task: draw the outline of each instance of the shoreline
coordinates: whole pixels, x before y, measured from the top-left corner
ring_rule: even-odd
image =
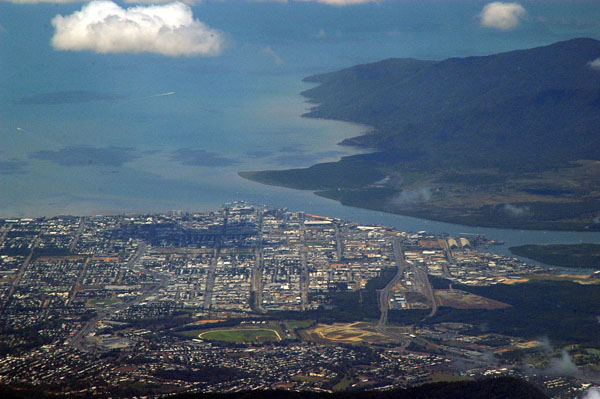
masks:
[[[317,110],[323,105],[307,94],[310,89],[299,93],[311,107],[300,117],[321,120],[347,123],[361,128],[361,134],[346,138],[336,144],[365,151],[359,154],[342,157],[336,161],[315,163],[307,167],[244,171],[238,172],[238,176],[251,181],[271,186],[312,192],[316,196],[335,201],[341,205],[356,208],[469,227],[537,231],[557,231],[588,233],[600,232],[600,224],[595,223],[583,214],[549,217],[568,206],[591,206],[594,198],[573,199],[569,197],[543,198],[531,194],[528,198],[521,195],[522,183],[517,179],[509,179],[500,173],[499,177],[508,179],[501,184],[509,187],[503,196],[496,199],[498,186],[480,187],[474,193],[494,201],[474,202],[467,206],[452,196],[452,192],[463,190],[465,184],[444,181],[444,172],[424,171],[417,181],[408,184],[384,186],[378,191],[373,189],[381,177],[375,178],[378,173],[387,176],[396,172],[401,176],[407,173],[376,154],[385,154],[385,150],[368,145],[369,141],[361,142],[361,138],[378,131],[374,126],[346,120],[327,117]],[[419,189],[419,184],[431,184],[432,180],[442,195],[431,201],[427,198],[428,206],[421,202],[400,207],[389,207],[387,201],[407,190]],[[502,206],[528,210],[533,216],[512,218],[508,214],[502,217]],[[363,154],[375,154],[371,159],[361,158]],[[544,184],[551,177],[546,176],[538,184]],[[320,86],[323,82],[309,82],[318,84],[311,89]],[[557,174],[555,178],[566,177]]]

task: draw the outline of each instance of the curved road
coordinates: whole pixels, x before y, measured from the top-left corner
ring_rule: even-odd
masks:
[[[399,283],[405,271],[409,266],[405,259],[402,247],[397,238],[392,241],[394,255],[397,268],[397,272],[393,279],[381,290],[380,289],[378,299],[380,311],[381,313],[379,321],[376,327],[377,331],[395,340],[406,340],[405,336],[393,333],[387,330],[386,326],[388,318],[389,302],[393,287]]]

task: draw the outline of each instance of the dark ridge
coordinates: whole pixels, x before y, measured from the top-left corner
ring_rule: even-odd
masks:
[[[344,120],[375,126],[375,133],[353,139],[347,143],[389,151],[426,149],[433,163],[439,163],[453,154],[461,166],[486,163],[496,166],[502,162],[509,167],[523,165],[522,157],[527,156],[529,166],[547,165],[550,157],[555,163],[579,159],[600,159],[600,140],[596,134],[600,127],[600,71],[591,67],[590,62],[600,57],[600,42],[593,39],[574,39],[547,46],[480,57],[453,58],[437,62],[408,59],[392,59],[358,66],[331,73],[313,76],[305,80],[321,84],[302,93],[317,105],[306,116]]]
[[[234,393],[216,394],[212,393],[196,394],[183,394],[172,396],[171,399],[254,399],[258,398],[265,399],[539,399],[549,398],[536,387],[522,380],[511,377],[502,377],[500,378],[461,382],[446,382],[427,384],[416,387],[399,390],[383,391],[369,391],[332,393],[273,391],[253,391]]]

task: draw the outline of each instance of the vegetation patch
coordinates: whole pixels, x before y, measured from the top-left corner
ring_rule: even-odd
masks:
[[[527,283],[512,285],[498,284],[486,287],[477,287],[460,285],[456,288],[513,305],[506,308],[493,310],[477,309],[463,309],[439,308],[435,316],[426,320],[427,324],[450,322],[468,323],[475,326],[473,333],[496,333],[504,335],[532,339],[547,335],[551,341],[560,344],[578,343],[593,348],[600,348],[600,341],[598,337],[598,303],[600,303],[600,285],[583,285],[566,281],[532,281]],[[391,322],[405,318],[404,313],[409,311],[390,311],[389,318]]]
[[[600,245],[596,244],[570,244],[566,245],[526,245],[508,248],[513,254],[535,260],[549,265],[572,268],[600,269]]]
[[[297,329],[303,329],[307,328],[311,326],[315,323],[313,320],[296,320],[294,321],[287,321],[286,324],[289,328],[296,330]]]

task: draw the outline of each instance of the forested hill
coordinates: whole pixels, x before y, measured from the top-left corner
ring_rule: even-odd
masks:
[[[376,133],[352,139],[347,142],[380,149],[415,150],[421,152],[427,168],[450,158],[466,167],[471,164],[520,168],[544,167],[551,163],[582,159],[600,159],[600,66],[594,68],[591,63],[600,57],[600,41],[592,39],[574,39],[542,47],[481,57],[453,58],[442,61],[422,61],[411,59],[393,59],[354,67],[337,72],[313,76],[304,80],[320,84],[302,93],[317,105],[306,116],[352,121],[373,126]]]
[[[480,57],[453,58],[442,61],[422,61],[411,59],[391,59],[306,78],[319,85],[303,92],[315,105],[306,116],[357,122],[373,126],[373,131],[343,142],[372,149],[373,153],[350,156],[339,161],[320,164],[302,169],[240,172],[243,177],[263,183],[302,189],[317,190],[317,194],[354,206],[467,225],[529,229],[600,230],[600,79],[600,41],[592,39],[574,39],[542,47]]]

